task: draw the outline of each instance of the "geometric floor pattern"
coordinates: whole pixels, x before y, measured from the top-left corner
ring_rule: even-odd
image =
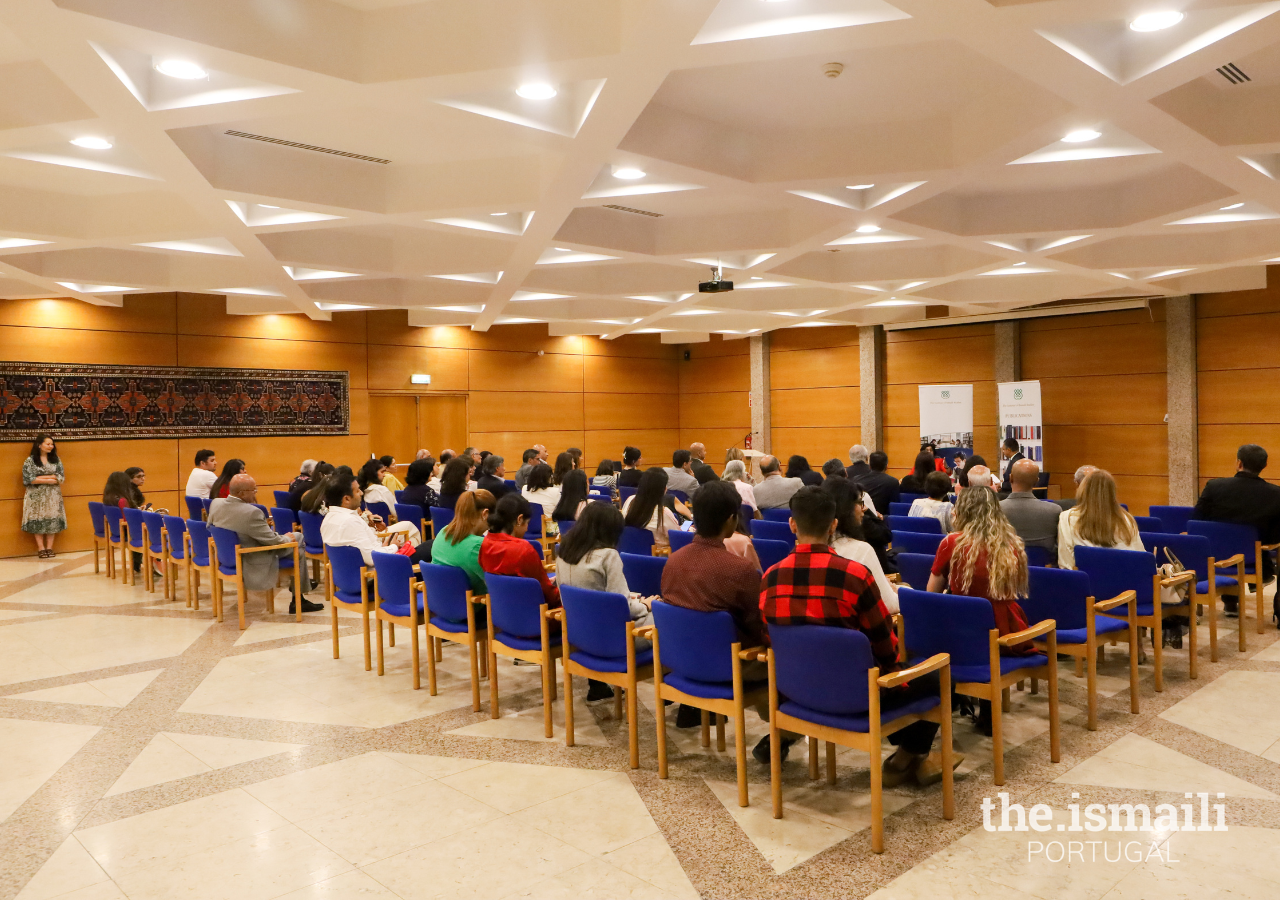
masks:
[[[666,710],[671,773],[658,780],[652,686],[639,686],[640,769],[629,769],[625,723],[614,719],[612,702],[587,704],[580,679],[574,697],[575,747],[565,747],[563,693],[553,705],[554,736],[544,738],[539,668],[500,662],[501,716],[490,718],[485,684],[480,713],[472,712],[467,658],[461,647],[446,646],[435,696],[411,687],[408,635],[384,647],[385,675],[364,671],[360,618],[340,615],[339,659],[334,659],[328,612],[295,619],[249,607],[249,630],[214,621],[206,601],[198,612],[93,573],[91,558],[68,553],[50,561],[0,559],[0,900],[357,900],[460,898],[916,898],[1275,898],[1280,886],[1280,643],[1271,625],[1260,636],[1247,618],[1249,650],[1236,652],[1236,620],[1219,621],[1220,662],[1211,664],[1203,626],[1198,681],[1187,678],[1187,650],[1165,651],[1165,691],[1155,694],[1151,662],[1141,665],[1141,714],[1129,714],[1127,657],[1110,647],[1100,666],[1099,730],[1084,730],[1085,690],[1068,662],[1060,666],[1061,762],[1048,760],[1047,691],[1013,691],[1005,732],[1006,785],[991,784],[991,742],[957,717],[954,743],[967,756],[956,780],[956,819],[942,820],[939,790],[904,786],[885,792],[886,854],[871,854],[868,755],[841,749],[835,786],[807,779],[807,744],[797,743],[783,768],[784,818],[771,818],[767,769],[749,760],[750,807],[738,808],[731,725],[725,751],[701,747],[699,730],[676,729],[674,708]],[[1160,852],[1135,860],[1029,859],[1027,834],[986,831],[980,803],[1001,791],[1023,804],[1048,803],[1061,823],[1069,803],[1182,803],[1184,793],[1225,794],[1227,833],[1142,834]],[[748,712],[746,742],[753,746],[768,727]]]

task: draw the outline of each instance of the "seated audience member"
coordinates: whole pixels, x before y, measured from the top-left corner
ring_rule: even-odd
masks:
[[[571,447],[566,450],[572,460],[574,469],[579,469],[583,468],[582,457],[583,459],[583,453],[581,449],[575,447]]]
[[[691,469],[691,456],[689,451],[681,449],[673,452],[673,465],[665,470],[668,478],[668,490],[679,490],[692,500],[700,486]]]
[[[385,468],[385,472],[381,480],[382,485],[394,494],[395,492],[404,490],[405,485],[396,475],[394,471],[396,464],[395,458],[390,455],[385,455],[380,458],[381,465]]]
[[[1001,456],[1003,464],[1000,491],[1005,494],[1012,491],[1010,475],[1013,467],[1017,462],[1027,459],[1022,452],[1018,441],[1011,437],[1004,440],[1001,447]]]
[[[310,478],[300,484],[291,485],[288,499],[285,506],[296,513],[304,509],[303,502],[308,492],[320,485],[322,485],[328,475],[332,474],[335,470],[335,466],[323,461],[318,461],[312,468]]]
[[[666,470],[656,467],[646,470],[642,477],[636,493],[624,502],[622,509],[626,525],[650,530],[654,535],[655,547],[669,548],[668,531],[680,528],[672,503],[675,499],[666,494],[668,482]]]
[[[885,513],[889,511],[891,503],[900,501],[901,488],[898,480],[887,473],[888,457],[882,450],[870,453],[869,462],[870,470],[868,474],[849,478],[856,482],[870,501],[869,507]]]
[[[291,493],[297,489],[306,485],[310,485],[312,473],[318,461],[311,459],[307,459],[302,462],[300,469],[300,474],[293,479],[287,490]]]
[[[448,462],[457,457],[456,452],[450,449],[446,449],[440,454],[439,463],[442,467],[448,464]]]
[[[444,508],[454,508],[459,497],[469,489],[469,475],[472,465],[469,458],[459,456],[451,460],[445,467],[441,477],[441,487],[438,493],[440,506]]]
[[[995,490],[995,476],[987,466],[983,465],[975,465],[967,471],[967,479],[969,487],[982,487]]]
[[[496,503],[494,497],[486,490],[463,493],[456,502],[454,519],[436,535],[431,548],[431,558],[433,563],[461,568],[467,573],[472,593],[477,596],[487,594],[484,570],[480,562],[480,554],[484,535],[488,529],[488,519]]]
[[[922,450],[914,460],[912,472],[902,478],[899,491],[909,493],[926,493],[924,485],[925,480],[930,473],[937,470],[934,464],[935,458],[931,452]]]
[[[184,495],[205,498],[210,498],[210,490],[217,479],[217,462],[214,450],[204,449],[197,451],[195,457],[195,465],[189,476]]]
[[[717,476],[712,467],[706,463],[706,448],[701,442],[695,442],[689,447],[690,457],[690,470],[700,486],[712,480],[716,480]]]
[[[744,460],[734,459],[726,462],[722,480],[733,484],[740,496],[741,503],[748,505],[754,511],[759,509],[754,488],[746,474]]]
[[[805,486],[820,486],[822,482],[822,477],[812,470],[806,458],[800,455],[792,455],[788,461],[788,466],[784,477],[799,479]]]
[[[1048,551],[1051,559],[1056,559],[1057,551],[1056,544],[1059,518],[1064,511],[1057,504],[1036,498],[1032,492],[1039,479],[1039,469],[1035,462],[1024,458],[1011,465],[1008,477],[1012,490],[1006,499],[1000,501],[1000,508],[1026,547],[1039,547]]]
[[[496,454],[489,454],[479,468],[481,473],[476,482],[478,490],[487,490],[499,499],[508,492],[513,492],[513,488],[506,484],[505,477],[506,472],[504,458]]]
[[[386,466],[378,459],[370,459],[364,463],[358,475],[358,479],[365,503],[385,503],[388,510],[394,513],[395,501],[394,494],[383,485],[382,479],[386,472]]]
[[[278,558],[290,554],[300,533],[296,532],[285,535],[277,533],[257,506],[257,486],[253,478],[246,473],[238,473],[229,480],[227,497],[213,500],[209,511],[208,524],[234,531],[238,534],[241,545],[245,547],[279,546],[278,552],[245,554],[241,557],[240,566],[246,592],[274,592],[279,576]],[[290,614],[296,613],[296,604],[300,599],[302,612],[315,612],[325,609],[322,604],[295,597],[288,610]]]
[[[246,473],[246,463],[240,459],[231,459],[224,465],[220,474],[211,486],[209,495],[211,499],[226,498],[229,494],[231,479],[239,474]]]
[[[133,504],[135,508],[151,511],[153,507],[151,503],[146,501],[142,488],[146,478],[145,471],[140,467],[133,466],[126,469],[124,473],[130,482],[133,498]]]
[[[735,447],[731,447],[726,450],[725,455],[725,465],[734,460],[743,461],[745,466],[746,460],[746,456],[742,449]]]
[[[443,471],[449,460],[443,458],[437,459],[430,479],[428,479],[427,485],[438,494],[440,493],[441,483],[441,479]]]
[[[473,467],[478,467],[481,461],[478,448],[472,447],[466,447],[460,455],[463,458]]]
[[[427,458],[432,456],[431,452],[428,449],[422,448],[417,450],[415,454],[415,460],[419,460]]]
[[[522,452],[522,464],[515,474],[516,490],[522,491],[526,483],[529,474],[538,459],[538,455],[539,451],[535,448],[529,448]]]
[[[759,566],[726,550],[725,541],[736,532],[740,506],[739,497],[721,482],[708,484],[694,509],[695,536],[690,544],[671,555],[663,570],[661,589],[663,600],[675,606],[702,612],[726,611],[733,617],[742,648],[760,647],[765,643],[759,603],[761,576]],[[767,678],[767,665],[751,659],[742,663],[743,681],[758,681]],[[700,714],[696,708],[681,705],[676,727],[688,728],[700,725]],[[767,721],[769,713],[767,702],[755,707],[763,720]]]
[[[622,470],[617,474],[616,483],[618,487],[628,487],[633,488],[638,486],[643,471],[640,467],[642,456],[641,452],[637,447],[627,446],[624,450],[622,461]]]
[[[612,460],[604,459],[599,463],[595,474],[591,480],[591,487],[596,488],[601,488],[612,494],[616,488],[617,477]]]
[[[561,498],[553,509],[544,509],[544,514],[551,517],[556,522],[561,521],[576,520],[589,502],[588,497],[589,490],[586,473],[580,470],[575,470],[567,475],[561,487]]]
[[[552,481],[553,485],[559,487],[562,483],[565,476],[575,468],[573,456],[567,451],[557,455],[553,470],[553,474]]]
[[[1096,467],[1091,465],[1086,464],[1079,467],[1076,471],[1073,478],[1074,484],[1074,491],[1072,496],[1054,501],[1058,505],[1065,511],[1073,508],[1078,503],[1077,496],[1084,481],[1093,471],[1096,471]]]
[[[742,557],[753,563],[759,569],[763,568],[751,538],[749,531],[751,520],[744,516],[740,507],[739,517],[734,533],[725,539],[725,549],[734,554]]]
[[[869,568],[835,554],[828,544],[836,528],[836,502],[829,492],[807,485],[791,499],[791,525],[798,538],[795,551],[765,574],[759,601],[766,628],[791,625],[814,625],[855,629],[866,634],[881,675],[899,670],[897,639]],[[881,765],[885,785],[893,786],[913,777],[923,785],[941,780],[941,755],[930,751],[939,727],[936,722],[916,722],[887,736],[898,749]],[[938,696],[941,685],[934,672],[895,688],[881,690],[881,709],[892,710],[927,696]],[[780,751],[784,759],[793,739],[784,738]],[[769,759],[768,747],[760,756]]]
[[[968,475],[974,468],[979,466],[986,467],[985,459],[981,455],[975,454],[965,461],[962,467],[959,467],[956,472],[956,481],[958,488],[964,488],[969,486]]]
[[[480,563],[486,574],[495,574],[528,577],[538,581],[548,608],[560,607],[559,589],[549,578],[541,560],[525,536],[532,512],[528,501],[513,492],[499,499],[489,517],[489,530],[483,540],[480,552]]]
[[[366,566],[373,566],[372,552],[397,552],[399,545],[385,543],[360,513],[363,494],[358,478],[331,479],[326,488],[326,511],[321,527],[322,540],[326,546],[352,546],[360,549]]]
[[[881,599],[890,613],[897,613],[899,609],[896,588],[888,581],[876,551],[866,540],[862,525],[866,511],[863,492],[859,485],[846,479],[828,479],[821,488],[830,494],[836,501],[835,521],[837,525],[830,544],[833,552],[842,557],[862,564],[871,572]]]
[[[847,478],[851,477],[844,465],[839,459],[833,458],[823,464],[822,470],[823,482],[833,477]]]
[[[1236,473],[1232,477],[1211,479],[1205,486],[1193,511],[1192,518],[1198,520],[1250,525],[1256,528],[1262,544],[1280,543],[1280,488],[1262,479],[1261,474],[1268,464],[1268,452],[1257,444],[1245,444],[1238,449]],[[1264,583],[1270,583],[1275,576],[1274,563],[1270,553],[1263,553],[1263,575]]]
[[[136,489],[125,472],[121,471],[110,472],[104,488],[102,502],[107,506],[115,506],[121,509],[139,508],[136,501]],[[132,559],[133,569],[135,573],[141,572],[143,554],[138,552],[132,552]]]
[[[1058,550],[1058,564],[1060,568],[1075,568],[1074,548],[1078,545],[1124,549],[1141,551],[1145,549],[1133,517],[1118,502],[1115,481],[1108,471],[1096,469],[1085,478],[1077,494],[1078,504],[1059,518],[1057,542]]]
[[[545,463],[538,463],[531,471],[525,486],[521,493],[530,503],[536,503],[542,506],[544,514],[549,515],[559,504],[562,494],[562,486],[552,484],[553,477],[552,468]]]
[[[313,486],[304,493],[300,501],[300,510],[306,512],[323,516],[327,510],[326,495],[329,486],[332,481],[345,477],[355,477],[349,466],[339,466],[320,475]],[[318,463],[317,472],[322,467]]]
[[[485,450],[480,450],[478,454],[477,467],[483,465],[485,459],[490,455],[491,455],[491,451]]]
[[[940,521],[944,535],[952,529],[953,505],[946,499],[951,487],[951,482],[945,473],[933,471],[924,479],[926,497],[914,500],[907,515],[914,517],[932,517]]]
[[[430,507],[439,505],[439,495],[429,484],[436,466],[435,461],[429,456],[421,459],[417,459],[409,465],[405,478],[406,486],[403,492],[404,502],[412,504],[416,504],[429,512]]]
[[[860,444],[855,444],[848,451],[850,462],[846,475],[851,481],[859,479],[871,473],[871,468],[869,464],[869,453],[868,448]]]
[[[759,509],[787,508],[791,497],[805,485],[801,478],[781,477],[779,460],[772,456],[763,456],[759,461],[763,479],[753,488]]]

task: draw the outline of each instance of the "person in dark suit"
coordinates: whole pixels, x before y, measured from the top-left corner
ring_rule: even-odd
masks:
[[[700,485],[719,478],[713,468],[705,462],[706,454],[705,446],[699,442],[694,442],[690,448],[690,470]]]
[[[864,445],[856,444],[849,448],[850,465],[847,469],[847,476],[851,481],[855,481],[871,473],[871,468],[868,463],[869,451]]]
[[[1197,520],[1251,525],[1256,528],[1263,544],[1280,543],[1280,487],[1263,480],[1261,474],[1269,462],[1266,449],[1254,444],[1247,444],[1240,447],[1237,453],[1237,471],[1233,477],[1212,479],[1204,486],[1191,518]],[[1275,566],[1269,553],[1263,553],[1263,580],[1269,584],[1275,576]],[[1233,612],[1234,602],[1227,606],[1228,613]]]
[[[477,489],[488,490],[497,500],[514,489],[505,483],[505,471],[504,458],[495,454],[489,454],[481,465],[481,474],[477,481]]]
[[[900,500],[901,487],[898,479],[887,473],[888,457],[884,451],[876,450],[869,455],[869,474],[849,478],[870,496],[876,509],[882,515],[889,515],[889,504]]]
[[[1009,437],[1004,440],[1001,449],[1001,454],[1004,461],[1004,466],[1000,491],[1006,495],[1012,491],[1010,476],[1013,466],[1017,462],[1026,459],[1025,455],[1021,452],[1020,445],[1016,439]]]

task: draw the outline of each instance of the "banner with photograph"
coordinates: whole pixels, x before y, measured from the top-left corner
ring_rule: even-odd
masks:
[[[1043,470],[1043,432],[1040,382],[1036,381],[998,383],[998,399],[1001,440],[1012,438],[1017,440],[1025,457],[1033,461]]]
[[[929,441],[935,444],[938,455],[947,460],[951,457],[944,451],[954,448],[964,450],[966,456],[972,455],[974,445],[973,426],[973,384],[951,384],[947,385],[919,385],[919,393],[921,442]]]

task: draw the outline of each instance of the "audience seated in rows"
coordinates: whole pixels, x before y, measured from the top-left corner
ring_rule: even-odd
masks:
[[[431,507],[440,506],[440,497],[430,484],[437,467],[434,459],[428,456],[417,460],[409,465],[405,478],[406,486],[402,493],[404,502],[417,505],[429,511]]]
[[[185,490],[185,495],[206,499],[210,498],[210,491],[217,479],[217,463],[215,451],[208,449],[202,449],[196,452],[194,467],[189,475]]]
[[[583,470],[574,470],[567,474],[562,485],[560,499],[553,509],[544,508],[544,515],[550,516],[556,522],[563,521],[576,520],[588,504],[589,486],[587,476]]]
[[[468,490],[478,489],[471,482],[471,473],[474,467],[469,457],[459,456],[450,460],[445,467],[441,477],[441,485],[439,491],[439,505],[444,508],[454,508],[459,497]]]
[[[1245,444],[1238,449],[1235,474],[1230,477],[1212,479],[1206,483],[1192,513],[1192,519],[1249,525],[1256,529],[1261,542],[1268,545],[1280,542],[1280,487],[1263,480],[1261,474],[1268,464],[1268,455],[1265,449],[1255,444]],[[1275,576],[1274,563],[1270,553],[1263,553],[1263,581],[1268,584]]]
[[[835,528],[830,545],[833,552],[842,557],[862,564],[871,572],[881,599],[891,614],[899,611],[896,587],[889,582],[875,549],[866,541],[862,523],[868,520],[866,516],[865,494],[857,483],[844,479],[837,478],[826,481],[822,488],[835,499]]]
[[[722,480],[731,483],[739,493],[742,504],[746,504],[754,511],[759,509],[754,487],[748,478],[743,460],[733,459],[726,463]]]
[[[527,449],[522,453],[522,462],[514,477],[516,490],[522,491],[527,481],[528,476],[534,466],[539,460],[539,444],[534,447]],[[545,448],[542,448],[542,452],[545,453]]]
[[[529,502],[512,491],[498,500],[489,516],[489,530],[483,539],[480,551],[480,563],[485,573],[527,577],[538,581],[548,608],[558,608],[560,604],[558,587],[549,579],[542,560],[533,546],[525,537],[532,513]]]
[[[495,454],[488,454],[479,468],[480,474],[476,481],[477,489],[487,490],[499,499],[507,493],[514,490],[511,486],[507,485],[505,479],[506,470],[504,457]]]
[[[208,495],[210,499],[225,498],[229,496],[231,481],[235,476],[246,472],[246,465],[244,460],[233,458],[223,465],[222,470],[210,487]]]
[[[907,515],[915,517],[930,517],[938,519],[944,534],[952,530],[953,505],[946,499],[951,490],[951,483],[946,474],[935,470],[928,473],[923,482],[925,497],[914,500]]]
[[[378,459],[370,459],[362,465],[358,478],[360,488],[364,495],[364,502],[369,503],[381,503],[386,504],[388,510],[394,510],[395,498],[393,492],[383,485],[382,479],[386,473],[386,466]]]
[[[595,474],[591,480],[591,487],[605,490],[612,494],[616,488],[617,480],[617,474],[615,470],[613,461],[608,459],[602,459],[598,465]]]
[[[401,482],[394,472],[396,465],[396,461],[394,457],[390,455],[385,455],[379,458],[379,459],[385,470],[381,480],[382,485],[394,495],[394,491],[399,491],[405,489],[405,484]]]
[[[1038,547],[1044,549],[1052,559],[1057,559],[1057,544],[1058,522],[1064,510],[1056,503],[1036,498],[1032,491],[1039,479],[1039,468],[1035,462],[1023,458],[1013,463],[1009,468],[1007,479],[1012,488],[1008,496],[1000,502],[1001,509],[1026,547]]]
[[[823,464],[822,469],[823,483],[833,477],[848,478],[848,472],[842,461],[836,458],[832,458]]]
[[[472,592],[477,596],[487,594],[484,569],[479,558],[485,534],[489,527],[489,518],[496,504],[495,498],[487,490],[465,491],[456,502],[454,519],[436,535],[432,544],[431,555],[433,564],[453,566],[464,570],[468,576]]]
[[[1074,474],[1073,482],[1074,480],[1075,489],[1071,497],[1058,500],[1054,502],[1061,507],[1064,511],[1069,510],[1077,504],[1077,495],[1085,479],[1094,471],[1096,471],[1096,467],[1091,465],[1086,464],[1079,467]]]
[[[667,470],[653,466],[643,473],[636,494],[624,501],[622,509],[626,525],[649,530],[653,533],[655,546],[659,548],[669,548],[668,531],[679,528],[674,497],[666,493],[668,486]]]
[[[553,473],[551,467],[545,463],[537,463],[528,475],[525,486],[521,494],[528,502],[539,504],[543,509],[544,514],[548,514],[558,506],[562,495],[562,486],[553,484]]]
[[[900,485],[900,492],[926,494],[925,480],[930,473],[937,471],[935,464],[935,457],[931,451],[921,450],[914,460],[912,472],[902,478]]]
[[[869,457],[870,473],[856,476],[850,475],[850,480],[857,482],[864,492],[868,500],[868,509],[874,509],[882,514],[887,514],[890,508],[890,503],[899,502],[902,489],[898,480],[886,471],[889,460],[885,452],[877,450],[871,453]]]
[[[695,442],[689,447],[690,459],[690,471],[700,485],[716,480],[717,476],[713,468],[705,462],[706,454],[705,446],[699,442]]]
[[[966,474],[967,480],[967,487],[979,487],[995,490],[995,476],[987,466],[983,464],[979,464],[969,468]]]
[[[294,478],[288,487],[287,492],[292,493],[300,487],[310,485],[313,471],[318,462],[317,460],[309,459],[303,461],[300,467],[300,474]]]
[[[772,455],[761,457],[759,462],[763,480],[755,486],[755,496],[760,509],[787,508],[791,497],[805,485],[800,478],[784,477],[780,474],[780,464],[777,458]]]
[[[813,486],[819,486],[822,482],[822,476],[811,469],[806,457],[799,455],[792,455],[788,460],[788,466],[784,477],[799,479],[804,485]]]

